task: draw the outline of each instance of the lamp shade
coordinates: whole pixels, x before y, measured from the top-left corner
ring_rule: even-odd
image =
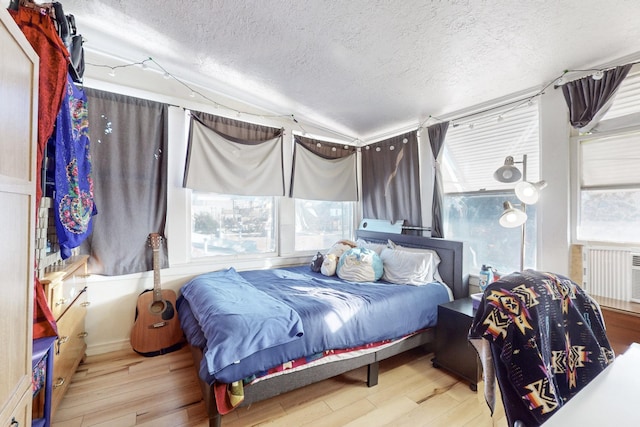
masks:
[[[503,205],[504,211],[499,220],[500,225],[506,228],[514,228],[520,226],[525,223],[527,219],[527,215],[523,210],[517,209],[509,202],[505,201]]]
[[[497,181],[505,183],[509,183],[518,181],[522,176],[520,171],[514,164],[514,158],[511,156],[507,156],[505,159],[504,165],[497,169],[494,173],[494,177]]]
[[[529,204],[534,204],[539,200],[540,191],[548,185],[544,180],[542,180],[536,183],[532,183],[527,181],[523,181],[517,184],[515,188],[515,192],[518,199],[524,203]]]

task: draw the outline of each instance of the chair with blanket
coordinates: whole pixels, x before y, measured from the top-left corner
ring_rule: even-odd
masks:
[[[509,426],[523,425],[527,427],[538,426],[544,422],[613,361],[614,355],[606,335],[605,327],[599,305],[576,284],[566,277],[556,274],[527,270],[522,272],[510,274],[491,284],[485,291],[471,326],[469,340],[477,350],[483,364],[485,380],[485,397],[492,412],[495,404],[495,380],[497,380]]]

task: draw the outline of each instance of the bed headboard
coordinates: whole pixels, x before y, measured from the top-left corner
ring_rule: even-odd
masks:
[[[464,246],[463,242],[420,236],[386,233],[363,230],[357,230],[356,234],[358,238],[371,242],[380,243],[385,243],[389,240],[402,246],[435,250],[438,254],[441,260],[438,270],[442,278],[447,285],[451,287],[455,299],[464,298],[469,296],[468,284],[463,275],[463,260]]]

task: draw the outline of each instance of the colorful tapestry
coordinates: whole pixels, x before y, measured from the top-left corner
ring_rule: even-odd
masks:
[[[61,256],[64,260],[71,255],[71,250],[79,245],[91,232],[91,219],[97,212],[93,197],[93,182],[91,176],[90,146],[88,132],[88,117],[86,97],[83,91],[78,88],[68,75],[67,88],[63,103],[57,118],[55,132],[49,144],[53,143],[55,152],[55,193],[54,202],[56,230],[61,252]]]
[[[540,425],[552,415],[614,360],[614,354],[608,341],[599,305],[576,284],[564,276],[528,270],[521,273],[510,274],[493,283],[486,289],[473,321],[469,335],[471,341],[478,349],[477,340],[488,341],[493,366],[485,366],[485,371],[490,371],[494,367],[509,424],[513,426],[516,420],[522,421],[527,427]]]

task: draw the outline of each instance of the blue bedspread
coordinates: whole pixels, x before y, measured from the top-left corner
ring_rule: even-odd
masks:
[[[208,347],[206,357],[209,373],[214,374],[223,368],[256,352],[295,340],[303,335],[302,323],[298,314],[288,305],[261,291],[248,282],[233,269],[200,275],[182,287],[181,292],[192,308],[193,315],[198,324],[212,326],[202,328]]]
[[[310,271],[308,266],[242,272],[238,273],[257,290],[291,307],[301,320],[304,334],[288,342],[263,349],[245,357],[234,354],[236,345],[246,339],[242,334],[233,335],[223,349],[213,350],[209,341],[204,348],[206,365],[201,366],[200,375],[204,380],[228,383],[257,374],[291,360],[316,354],[325,350],[350,348],[383,340],[399,338],[413,332],[436,325],[438,304],[449,301],[449,295],[445,286],[439,283],[417,286],[391,284],[383,281],[359,283],[346,282],[335,276],[327,277]],[[186,297],[184,287],[178,305],[181,324],[191,344],[196,345],[203,342],[202,334],[198,334],[194,321],[203,317],[189,299],[189,308],[183,301]],[[223,366],[215,365],[212,354],[223,350],[232,352],[225,360],[241,360],[241,363],[234,363]],[[206,323],[198,322],[205,336],[215,335],[215,330],[220,327],[217,320]],[[199,282],[204,283],[212,277],[208,275],[198,276]]]

